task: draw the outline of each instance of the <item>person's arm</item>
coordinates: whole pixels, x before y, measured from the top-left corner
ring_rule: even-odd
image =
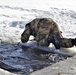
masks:
[[[28,25],[29,24],[27,24],[25,29],[23,33],[21,35],[21,41],[24,43],[28,41],[30,36],[30,29]]]
[[[60,38],[60,44],[62,48],[70,48],[74,46],[75,45],[76,47],[76,37],[75,39],[69,38]]]

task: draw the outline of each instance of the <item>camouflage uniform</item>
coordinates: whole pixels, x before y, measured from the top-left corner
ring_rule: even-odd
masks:
[[[69,38],[61,38],[59,39],[60,45],[60,47],[65,48],[69,48],[74,46],[75,45],[76,47],[76,37],[75,39]]]
[[[26,24],[24,32],[22,33],[22,35],[21,35],[21,40],[22,42],[27,42],[29,40],[29,36],[32,35],[35,37],[35,39],[39,45],[41,45],[41,46],[49,46],[50,43],[53,43],[58,50],[62,46],[62,47],[69,47],[70,45],[69,46],[66,44],[66,46],[63,43],[65,43],[65,42],[62,41],[62,40],[65,40],[65,41],[68,40],[66,43],[69,41],[71,42],[70,40],[72,39],[69,39],[69,40],[62,37],[61,31],[59,30],[58,25],[51,18],[38,18],[33,20],[33,21],[31,21],[30,23]],[[63,39],[62,39],[63,38]],[[62,44],[61,44],[62,43]]]

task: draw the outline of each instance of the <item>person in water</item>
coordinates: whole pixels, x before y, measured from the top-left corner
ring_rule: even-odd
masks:
[[[24,43],[28,41],[31,34],[32,35],[34,36],[36,41],[37,41],[37,44],[41,46],[45,46],[48,47],[50,43],[53,43],[56,49],[60,49],[61,47],[68,48],[73,47],[75,45],[76,47],[76,37],[75,39],[69,38],[64,38],[62,35],[62,33],[59,29],[57,23],[56,25],[56,21],[55,23],[51,18],[37,18],[33,20],[29,23],[25,25],[25,29],[21,35],[21,41]]]

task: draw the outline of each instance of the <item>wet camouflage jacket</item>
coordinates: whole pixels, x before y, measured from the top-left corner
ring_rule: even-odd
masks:
[[[59,29],[57,24],[50,18],[37,18],[35,19],[29,23],[27,24],[26,24],[24,32],[21,34],[21,41],[23,42],[27,42],[29,40],[29,36],[32,35],[36,38],[35,39],[39,45],[44,46],[49,46],[50,43],[53,43],[54,44],[56,48],[60,48],[60,46],[63,47],[72,47],[73,46],[72,41],[72,39],[63,38],[62,35],[61,31]]]

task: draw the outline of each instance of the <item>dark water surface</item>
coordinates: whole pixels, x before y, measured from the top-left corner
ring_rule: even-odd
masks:
[[[53,54],[40,51],[31,49],[29,48],[21,48],[23,47],[16,45],[18,44],[12,44],[2,43],[4,44],[0,44],[0,68],[2,68],[11,72],[15,73],[19,75],[28,75],[33,72],[37,70],[41,69],[45,67],[53,64],[62,60],[64,60],[68,58],[65,56],[60,55],[56,54]]]

